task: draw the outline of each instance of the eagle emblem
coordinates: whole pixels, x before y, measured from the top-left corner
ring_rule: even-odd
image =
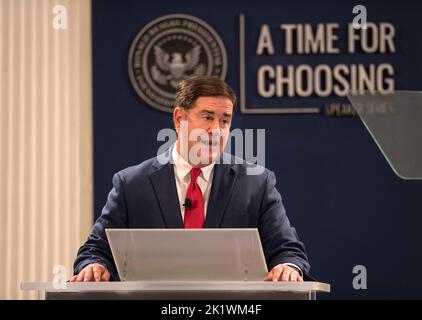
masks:
[[[167,52],[159,46],[155,44],[154,48],[155,62],[151,68],[151,74],[153,79],[160,84],[165,86],[169,85],[175,88],[180,81],[192,75],[204,75],[206,70],[204,63],[199,64],[201,51],[201,47],[198,45],[194,47],[189,51],[183,55],[181,52]]]
[[[187,77],[208,75],[224,79],[226,75],[228,59],[224,44],[215,30],[206,22],[194,16],[183,14],[170,14],[159,17],[145,25],[138,33],[132,43],[128,57],[128,68],[130,80],[135,91],[146,104],[154,108],[167,112],[173,112],[177,85]]]

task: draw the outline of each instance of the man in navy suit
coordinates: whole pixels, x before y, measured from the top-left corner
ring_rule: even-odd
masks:
[[[236,97],[232,89],[222,80],[212,77],[193,77],[183,81],[178,85],[176,95],[176,106],[172,115],[178,136],[176,144],[165,152],[136,166],[125,169],[115,174],[113,178],[113,186],[101,215],[95,223],[86,243],[79,249],[74,265],[74,275],[70,281],[106,281],[119,279],[105,232],[105,228],[258,228],[267,264],[270,271],[264,280],[273,281],[303,281],[309,271],[309,265],[303,244],[299,240],[295,230],[290,224],[285,212],[279,192],[275,188],[276,181],[274,173],[261,167],[260,174],[251,174],[251,166],[223,152],[227,139],[236,105]]]

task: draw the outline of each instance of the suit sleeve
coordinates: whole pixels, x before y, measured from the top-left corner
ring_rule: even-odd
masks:
[[[108,196],[107,202],[102,211],[101,216],[97,219],[87,240],[78,250],[77,257],[74,263],[74,274],[78,274],[86,265],[93,263],[99,263],[105,266],[111,274],[111,280],[119,280],[117,270],[112,255],[105,231],[106,228],[127,228],[127,210],[123,183],[121,178],[118,173],[113,176],[113,187]]]
[[[282,202],[281,196],[275,187],[276,179],[273,172],[270,171],[267,177],[261,207],[261,212],[259,222],[259,231],[269,271],[275,266],[282,263],[290,263],[296,265],[301,268],[306,278],[310,268],[303,243],[299,241],[295,228],[291,226]]]

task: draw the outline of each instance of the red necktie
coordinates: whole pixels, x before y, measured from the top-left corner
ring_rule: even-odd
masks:
[[[184,228],[202,228],[204,221],[204,209],[203,196],[200,188],[197,183],[197,179],[201,172],[201,168],[192,168],[190,173],[191,177],[190,183],[187,189],[185,200]]]

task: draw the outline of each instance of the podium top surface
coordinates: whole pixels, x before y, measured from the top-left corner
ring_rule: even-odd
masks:
[[[29,291],[34,290],[52,292],[84,292],[128,291],[199,291],[197,292],[206,291],[274,291],[307,292],[311,291],[320,292],[330,292],[330,285],[325,283],[317,282],[280,282],[258,281],[179,281],[129,281],[125,282],[82,282],[78,283],[72,282],[67,282],[65,288],[58,288],[51,282],[21,282],[21,290]]]

